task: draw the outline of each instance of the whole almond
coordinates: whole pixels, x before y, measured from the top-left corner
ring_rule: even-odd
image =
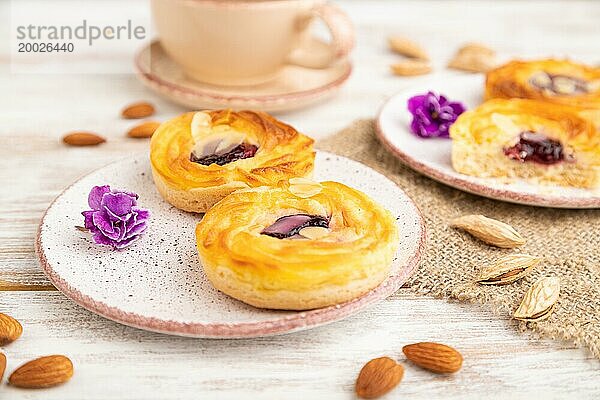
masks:
[[[2,353],[0,351],[0,382],[2,382],[2,381],[6,367],[6,356]]]
[[[3,346],[14,341],[22,335],[23,329],[21,325],[17,320],[10,316],[2,313],[0,313],[0,346]]]
[[[423,368],[436,373],[453,373],[461,369],[463,359],[460,353],[451,347],[442,344],[429,342],[422,342],[404,346],[402,350],[406,357],[415,364]]]
[[[81,131],[77,131],[68,134],[63,137],[63,143],[73,146],[92,146],[100,144],[106,142],[106,139],[96,134],[91,132]]]
[[[127,136],[133,138],[147,138],[151,137],[156,130],[161,124],[160,122],[150,121],[148,122],[144,122],[131,128],[127,133]]]
[[[50,355],[27,362],[15,370],[9,377],[9,384],[17,387],[26,388],[44,388],[58,385],[68,381],[73,376],[73,365],[70,359],[62,355]]]
[[[462,229],[479,239],[488,244],[503,248],[513,248],[525,244],[526,240],[511,226],[503,222],[480,215],[466,215],[455,219],[451,222],[451,226],[457,228]]]
[[[137,102],[139,103],[134,103],[127,106],[122,110],[122,117],[128,119],[138,119],[147,117],[152,115],[155,113],[155,109],[153,105],[147,102]]]
[[[430,73],[432,69],[429,63],[425,61],[413,59],[408,59],[391,65],[391,69],[394,74],[400,76],[414,76],[426,74]]]
[[[416,43],[406,38],[398,36],[392,36],[388,38],[388,44],[391,50],[401,55],[422,60],[429,60],[429,57],[426,51],[420,46]]]
[[[371,360],[363,366],[356,381],[355,389],[358,396],[367,399],[374,399],[387,393],[400,383],[404,373],[404,368],[393,360],[387,357],[382,357]]]
[[[486,72],[492,69],[497,65],[494,58],[490,56],[477,54],[465,54],[455,56],[448,64],[448,68],[470,72],[478,73],[479,72]]]
[[[459,49],[451,61],[449,62],[448,67],[451,68],[471,72],[485,72],[491,69],[496,65],[495,52],[494,50],[484,45],[477,43],[467,43]]]
[[[480,272],[477,282],[483,285],[504,285],[509,284],[521,279],[529,274],[542,260],[540,257],[536,257],[525,254],[509,254],[495,261],[494,263],[483,268]]]
[[[464,45],[458,49],[457,54],[480,54],[490,56],[496,56],[496,51],[484,44],[475,42],[464,43]]]
[[[526,293],[520,305],[514,314],[514,318],[525,321],[540,321],[548,318],[552,312],[553,308],[559,297],[560,293],[560,279],[557,277],[546,277],[535,282]]]

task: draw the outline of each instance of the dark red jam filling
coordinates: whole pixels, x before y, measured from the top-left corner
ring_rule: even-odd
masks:
[[[329,228],[329,219],[321,216],[302,214],[297,214],[295,215],[290,215],[279,218],[271,225],[263,230],[260,234],[271,236],[280,239],[290,238],[298,235],[301,230],[307,227],[318,227]]]
[[[531,79],[531,84],[539,89],[545,89],[550,91],[556,94],[580,94],[587,93],[588,89],[587,82],[584,80],[566,75],[556,74],[546,74],[548,80],[548,84],[541,84],[537,81],[535,79]],[[573,91],[570,93],[565,93],[559,89],[559,80],[566,81],[570,82],[573,86]]]
[[[204,165],[217,164],[221,166],[238,160],[254,157],[258,149],[258,147],[254,145],[246,143],[242,143],[228,152],[221,154],[213,154],[202,157],[198,157],[192,152],[190,156],[190,161]]]
[[[563,145],[559,141],[548,138],[545,134],[528,131],[520,134],[518,142],[514,145],[504,149],[504,154],[510,158],[516,160],[523,162],[530,161],[548,165],[560,162],[565,159],[565,155]]]

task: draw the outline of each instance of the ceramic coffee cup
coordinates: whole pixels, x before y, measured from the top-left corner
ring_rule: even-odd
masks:
[[[217,85],[249,85],[263,83],[275,78],[284,65],[293,64],[309,68],[325,68],[348,55],[354,44],[354,36],[352,26],[345,13],[338,8],[321,0],[152,0],[152,12],[161,43],[167,54],[182,67],[186,74],[196,80]],[[318,18],[323,21],[331,33],[331,41],[327,44],[314,39],[310,31],[311,22]]]

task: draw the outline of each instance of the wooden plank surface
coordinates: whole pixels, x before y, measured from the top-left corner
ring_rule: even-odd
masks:
[[[321,328],[277,337],[245,340],[206,340],[172,337],[140,331],[111,322],[81,309],[58,293],[15,292],[2,295],[2,308],[7,307],[25,325],[22,339],[6,348],[9,370],[26,360],[41,354],[64,353],[73,359],[76,372],[72,381],[64,386],[41,392],[26,392],[10,388],[0,389],[7,399],[28,395],[32,398],[72,400],[117,398],[146,400],[154,398],[167,399],[193,398],[200,399],[350,399],[355,378],[363,363],[374,357],[388,355],[403,361],[401,349],[404,344],[426,340],[440,341],[456,346],[465,356],[464,368],[454,376],[436,376],[405,363],[406,369],[404,380],[390,398],[409,398],[413,399],[502,397],[563,398],[576,393],[578,398],[592,398],[600,389],[598,361],[566,344],[552,341],[540,341],[514,332],[514,325],[477,306],[398,294],[356,316]]]
[[[81,309],[52,288],[38,267],[33,251],[33,240],[40,217],[53,198],[78,177],[112,161],[147,150],[148,143],[123,137],[131,122],[118,119],[121,106],[142,98],[156,103],[161,121],[185,110],[151,94],[131,75],[17,75],[8,73],[8,52],[5,40],[0,45],[0,183],[0,288],[0,312],[8,312],[23,322],[26,331],[21,339],[3,349],[9,360],[8,372],[25,360],[44,354],[63,353],[74,359],[77,374],[66,386],[44,391],[23,391],[0,386],[0,399],[234,399],[259,398],[352,399],[353,382],[362,363],[376,356],[387,354],[402,360],[401,345],[420,340],[436,340],[454,345],[466,354],[464,371],[452,377],[439,377],[408,367],[402,386],[387,398],[531,398],[591,398],[600,396],[600,365],[590,354],[565,343],[538,339],[516,332],[516,325],[482,307],[414,297],[401,292],[361,314],[323,328],[279,337],[228,341],[195,340],[150,333],[118,325]],[[325,137],[359,118],[373,117],[384,100],[395,92],[419,80],[452,74],[442,68],[458,45],[475,40],[491,44],[504,58],[515,56],[565,55],[600,65],[600,1],[367,1],[347,0],[338,2],[352,15],[358,34],[354,73],[342,92],[330,102],[300,112],[280,114],[282,118],[315,138]],[[385,48],[385,37],[394,32],[418,39],[432,53],[436,74],[421,79],[391,77],[387,67],[398,58]],[[93,149],[63,147],[59,139],[65,131],[88,128],[109,137],[109,143]],[[131,12],[146,4],[139,1],[130,3]],[[0,14],[6,14],[9,2],[0,2]],[[8,33],[6,25],[1,25],[0,34]]]

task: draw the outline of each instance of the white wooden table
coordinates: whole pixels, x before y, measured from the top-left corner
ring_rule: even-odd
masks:
[[[160,120],[184,111],[143,88],[133,75],[10,75],[6,47],[0,47],[0,255],[0,277],[6,289],[0,292],[0,311],[13,315],[24,324],[24,334],[18,341],[2,349],[8,356],[7,374],[24,361],[44,354],[63,353],[75,362],[75,377],[64,386],[32,392],[0,385],[0,399],[295,399],[353,399],[353,383],[362,364],[375,356],[388,355],[402,360],[401,347],[410,342],[429,340],[452,344],[464,353],[464,369],[452,377],[435,376],[408,366],[402,384],[387,398],[598,398],[600,394],[600,363],[587,352],[566,343],[538,339],[516,332],[515,324],[481,307],[398,293],[357,316],[310,331],[269,338],[246,340],[200,340],[160,335],[126,327],[89,313],[52,289],[39,268],[33,252],[33,239],[39,218],[54,196],[79,176],[109,162],[146,149],[147,142],[127,139],[122,134],[131,124],[116,117],[121,107],[132,100],[147,99],[158,105]],[[396,58],[385,49],[385,37],[393,31],[419,39],[433,54],[438,73],[445,73],[442,67],[457,46],[472,39],[488,43],[506,56],[568,55],[591,63],[600,64],[600,2],[560,1],[412,1],[339,1],[355,21],[358,37],[354,74],[338,97],[317,107],[279,116],[318,139],[336,131],[357,118],[373,117],[383,100],[415,80],[389,76],[388,65]],[[90,129],[106,135],[110,142],[98,148],[67,148],[58,141],[62,134],[72,129]],[[0,13],[7,13],[8,2],[1,2]],[[131,7],[144,7],[144,3],[136,2]]]

